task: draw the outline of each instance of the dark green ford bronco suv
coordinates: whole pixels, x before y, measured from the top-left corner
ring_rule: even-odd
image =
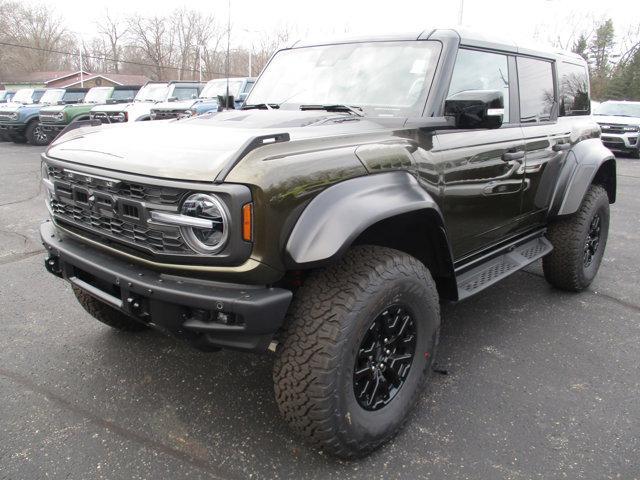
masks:
[[[116,329],[134,331],[156,326],[205,350],[224,348],[275,352],[273,376],[277,403],[286,421],[312,444],[341,457],[363,456],[389,439],[401,428],[430,374],[440,331],[440,302],[463,300],[541,258],[547,280],[557,288],[577,292],[589,287],[603,258],[609,225],[609,207],[617,195],[615,158],[600,140],[600,130],[590,115],[589,84],[586,63],[577,55],[536,51],[455,30],[431,30],[408,35],[317,44],[299,43],[274,55],[240,110],[206,114],[189,119],[77,128],[60,136],[41,158],[51,220],[41,226],[48,271],[69,281],[80,304],[98,320]]]

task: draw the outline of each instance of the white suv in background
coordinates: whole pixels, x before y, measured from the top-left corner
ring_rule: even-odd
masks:
[[[594,113],[597,122],[600,126],[602,133],[601,139],[604,145],[612,150],[629,153],[635,158],[640,158],[640,102],[622,101],[606,101],[599,105]]]
[[[189,99],[194,99],[198,97],[205,84],[196,82],[170,81],[172,82],[149,82],[142,87],[138,92],[132,103],[124,103],[101,105],[92,108],[90,114],[90,118],[99,120],[103,123],[120,123],[149,120],[153,106],[159,102],[184,100]]]

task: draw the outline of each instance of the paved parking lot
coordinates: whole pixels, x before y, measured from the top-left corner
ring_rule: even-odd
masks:
[[[280,418],[272,395],[271,357],[227,352],[204,354],[154,332],[132,335],[115,333],[91,318],[77,305],[67,284],[45,273],[36,227],[46,216],[39,180],[39,148],[0,142],[0,444],[0,479],[35,479],[316,478],[320,479],[371,478],[531,479],[538,478],[640,479],[640,160],[619,160],[618,203],[613,207],[609,245],[600,273],[590,290],[576,296],[551,289],[541,277],[540,265],[535,265],[471,300],[443,308],[445,323],[438,361],[449,375],[434,374],[407,429],[390,444],[368,458],[355,462],[338,462],[304,446],[287,429]]]

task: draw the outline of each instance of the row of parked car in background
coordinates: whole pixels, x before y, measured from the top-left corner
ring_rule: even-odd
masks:
[[[222,105],[229,106],[229,100],[236,109],[241,106],[255,82],[255,78],[243,78],[217,79],[205,83],[186,81],[148,82],[144,85],[123,85],[111,87],[75,88],[24,88],[16,91],[0,90],[0,140],[43,146],[48,144],[65,129],[73,128],[83,121],[92,120],[107,124],[182,118],[218,110]]]
[[[126,85],[110,87],[51,89],[27,88],[16,91],[0,90],[0,141],[11,141],[36,145],[47,145],[68,126],[80,121],[95,120],[108,124],[155,120],[165,120],[198,115],[219,109],[222,99],[227,93],[227,87],[235,108],[240,108],[255,82],[253,77],[210,80],[206,83],[182,81],[148,82],[144,85]],[[607,101],[596,105],[593,111],[602,130],[602,142],[612,150],[629,154],[635,158],[640,158],[640,102],[622,101]]]

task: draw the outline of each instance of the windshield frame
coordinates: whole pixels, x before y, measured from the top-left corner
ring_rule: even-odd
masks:
[[[430,62],[424,74],[424,82],[420,93],[413,104],[408,106],[388,105],[361,105],[356,102],[344,104],[363,112],[365,116],[377,118],[398,118],[421,117],[424,113],[428,99],[432,92],[434,81],[437,75],[445,46],[439,39],[412,39],[388,40],[380,40],[352,41],[336,43],[309,45],[282,49],[273,54],[252,87],[245,100],[244,105],[248,106],[265,104],[262,98],[255,99],[256,95],[260,92],[259,88],[260,83],[265,81],[264,77],[279,55],[284,52],[297,51],[315,48],[351,45],[401,44],[426,44],[432,48]],[[283,110],[299,110],[301,105],[310,106],[308,101],[292,102],[288,97],[279,103],[267,100],[268,104]]]
[[[21,89],[17,90],[12,99],[12,103],[31,104],[33,103],[33,97],[35,90],[36,89],[30,88],[23,88],[25,89]],[[28,95],[28,101],[20,100],[20,96],[21,92],[29,92]]]
[[[93,87],[87,91],[82,102],[88,104],[105,104],[111,96],[113,91],[113,87],[106,87],[100,86],[102,87]],[[103,94],[97,101],[93,101],[89,98],[92,92],[106,92],[106,98]]]
[[[171,85],[167,82],[162,82],[158,83],[149,83],[145,85],[139,90],[134,99],[134,102],[161,102],[166,100],[170,91],[170,87]],[[155,87],[160,87],[161,85],[164,89],[164,94],[161,99],[151,98],[142,98],[146,89],[151,90]]]
[[[226,95],[226,89],[227,79],[214,79],[207,82],[201,92],[199,98],[204,99],[217,99],[217,95]],[[229,93],[237,99],[240,94],[245,82],[243,80],[233,79],[229,79]],[[205,96],[205,91],[208,89],[209,85],[214,85],[214,83],[223,85],[224,92],[213,96]],[[233,84],[238,84],[238,88],[234,91],[232,87]]]
[[[594,116],[618,116],[622,118],[640,118],[640,102],[607,101],[602,103],[595,108]],[[603,113],[600,111],[604,108],[608,107],[608,106],[620,109],[615,113]],[[633,114],[624,113],[623,111],[624,107],[629,107],[633,109]]]
[[[65,89],[59,89],[55,88],[53,89],[47,89],[42,96],[38,102],[38,103],[52,105],[56,104],[61,101],[66,91]],[[46,95],[53,94],[54,93],[59,93],[57,100],[53,101],[49,101],[45,100]]]

